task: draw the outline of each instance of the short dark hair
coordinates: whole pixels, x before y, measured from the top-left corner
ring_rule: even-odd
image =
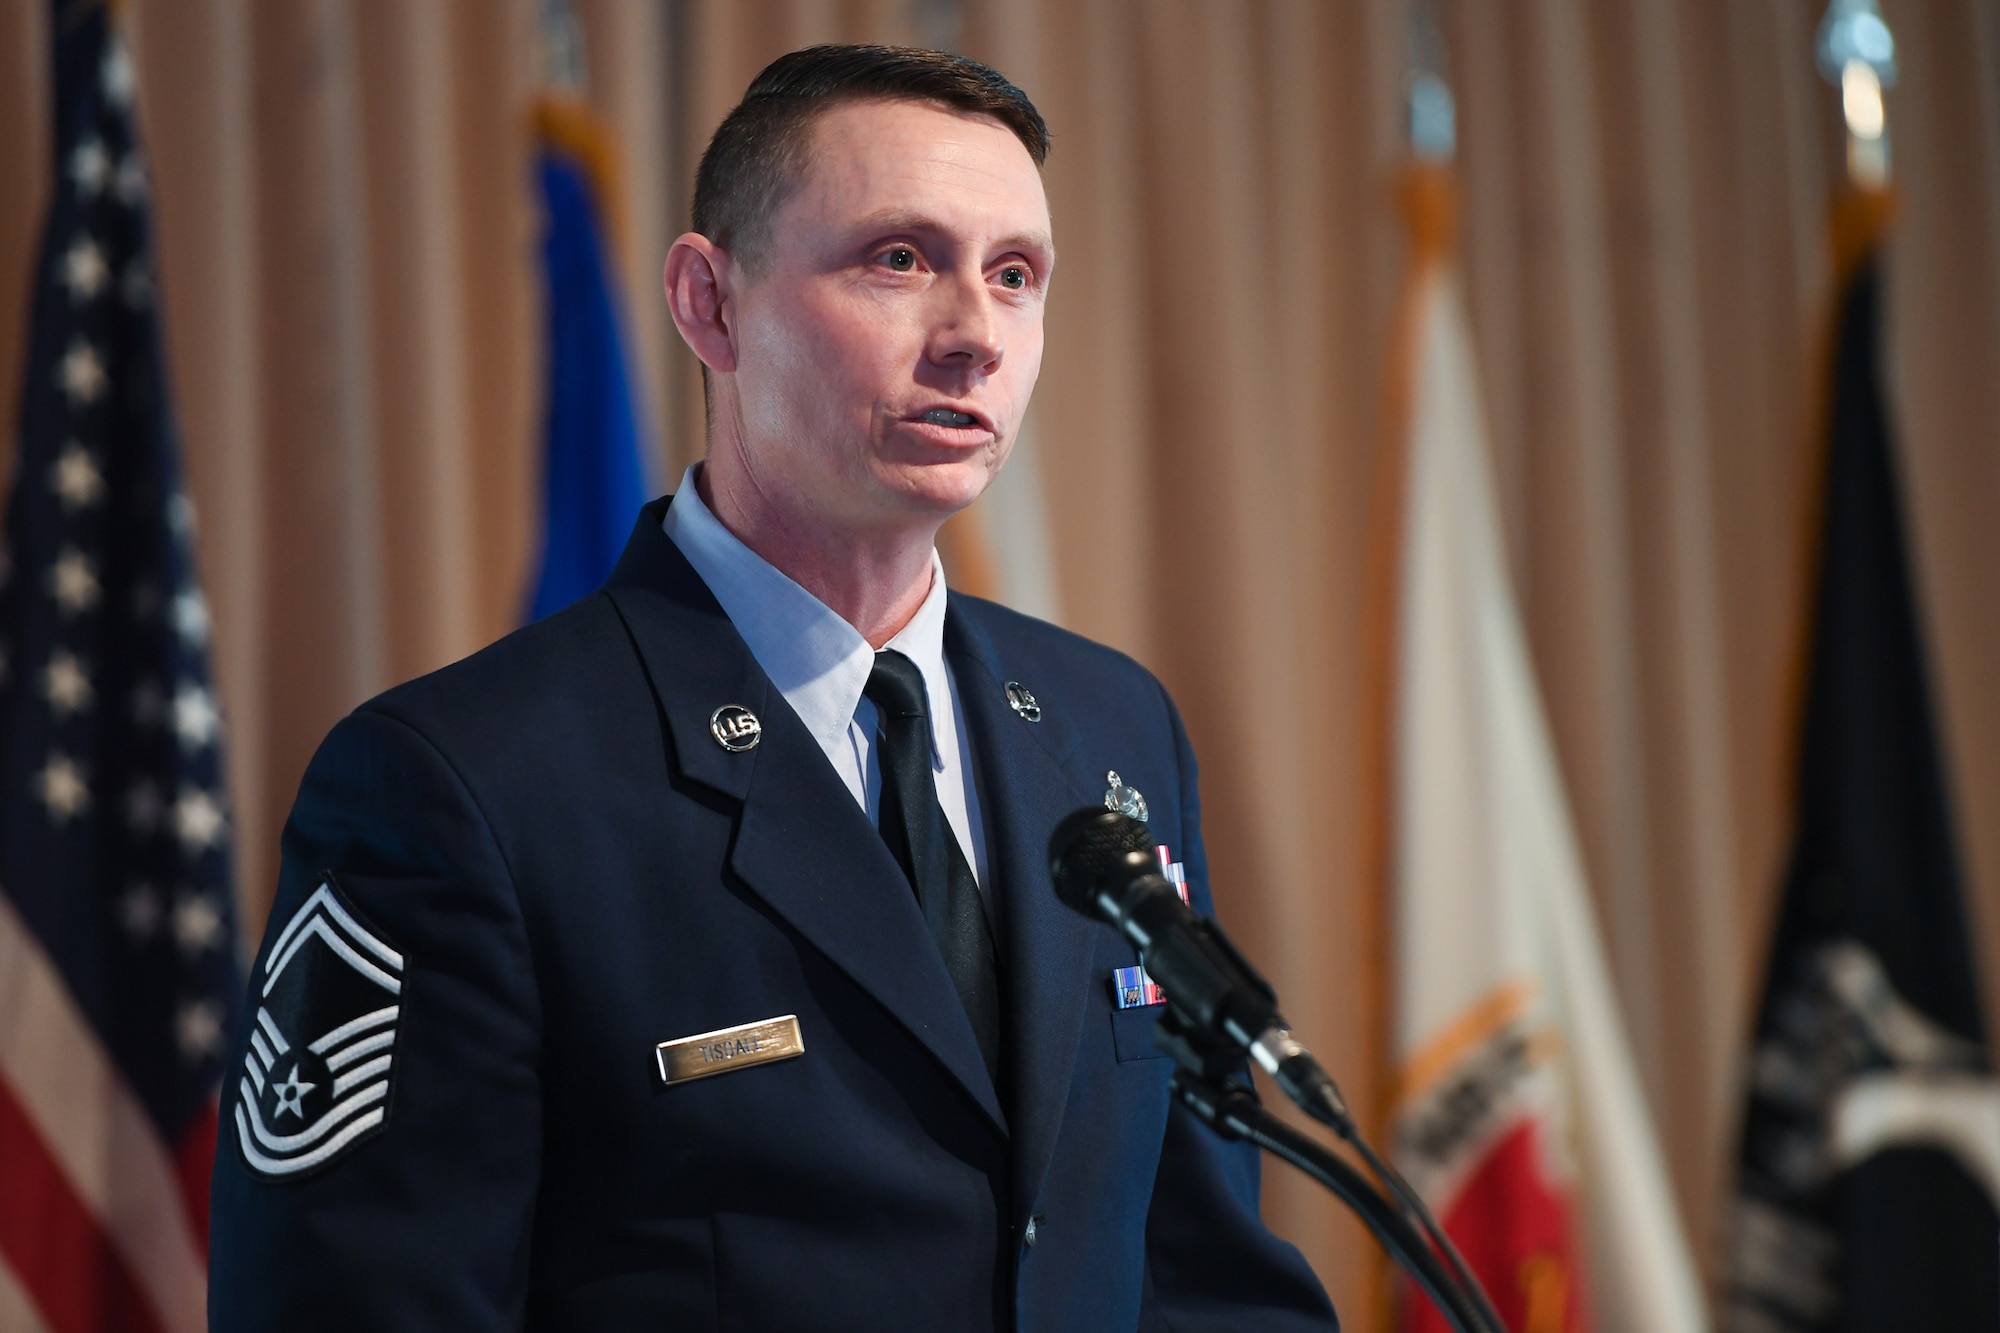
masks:
[[[989,66],[954,54],[911,47],[854,44],[816,46],[781,55],[754,78],[741,101],[719,125],[700,160],[692,204],[692,226],[754,272],[768,243],[771,220],[802,176],[813,120],[833,105],[858,100],[912,101],[967,115],[991,117],[1016,135],[1039,169],[1050,147],[1046,124],[1026,94]]]

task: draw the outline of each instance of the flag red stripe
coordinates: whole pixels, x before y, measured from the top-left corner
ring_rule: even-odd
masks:
[[[183,1199],[192,1225],[194,1241],[204,1261],[207,1257],[209,1237],[209,1190],[218,1132],[218,1114],[216,1104],[212,1101],[205,1104],[184,1133],[175,1153],[176,1168]]]
[[[47,1151],[10,1086],[0,1079],[0,1179],[7,1183],[0,1195],[0,1251],[53,1333],[157,1333],[161,1327],[123,1260]]]

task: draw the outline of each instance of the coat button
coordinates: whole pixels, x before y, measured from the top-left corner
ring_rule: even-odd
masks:
[[[1032,1247],[1036,1244],[1038,1237],[1037,1224],[1040,1219],[1032,1216],[1027,1223],[1024,1234],[1024,1242],[1026,1246]]]

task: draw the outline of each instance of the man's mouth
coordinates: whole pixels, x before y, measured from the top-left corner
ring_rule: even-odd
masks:
[[[957,428],[965,428],[979,424],[977,418],[969,414],[945,408],[937,408],[924,413],[919,419],[924,422],[941,426]]]

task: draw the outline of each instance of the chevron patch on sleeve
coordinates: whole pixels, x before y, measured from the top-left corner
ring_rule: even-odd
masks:
[[[252,1002],[257,1005],[239,1079],[234,1121],[243,1162],[256,1177],[271,1181],[290,1180],[327,1166],[383,1128],[389,1111],[404,966],[403,955],[363,922],[330,871],[285,925],[266,954]]]

